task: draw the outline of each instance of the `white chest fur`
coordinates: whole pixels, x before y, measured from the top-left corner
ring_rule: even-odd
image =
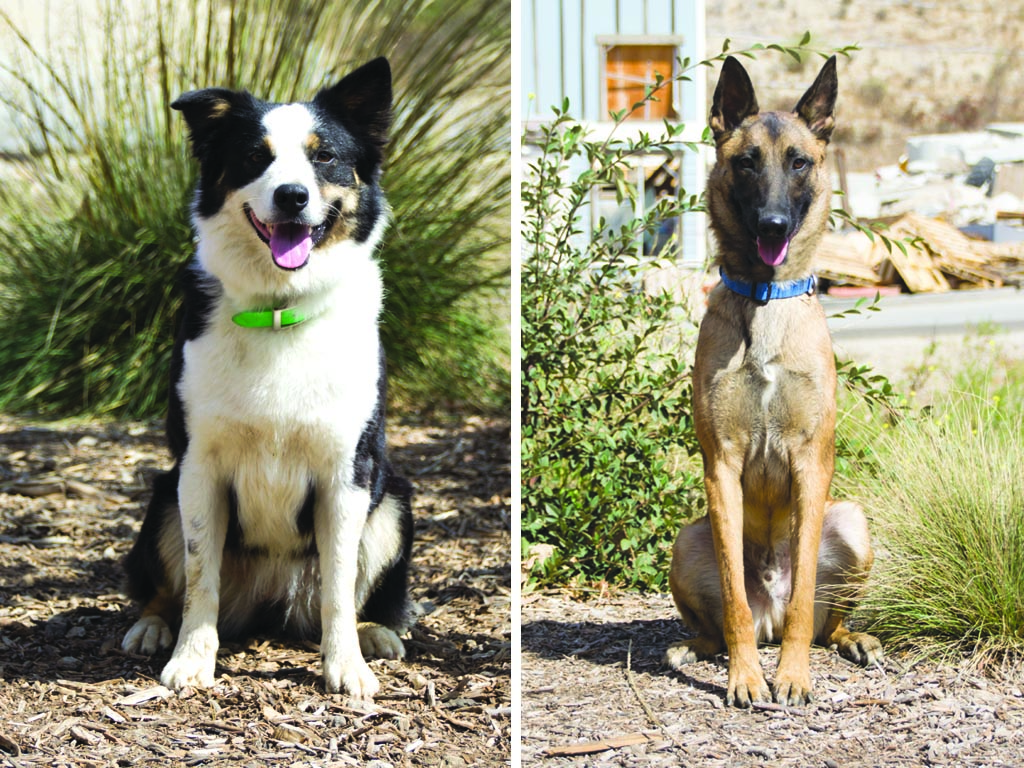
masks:
[[[239,521],[248,546],[294,550],[298,545],[297,513],[311,487],[349,481],[357,443],[377,404],[378,341],[375,311],[361,314],[329,309],[303,324],[282,330],[240,328],[231,322],[232,310],[224,303],[216,307],[204,333],[184,346],[184,373],[178,389],[185,407],[190,459],[203,462],[221,487],[232,487],[237,497]]]

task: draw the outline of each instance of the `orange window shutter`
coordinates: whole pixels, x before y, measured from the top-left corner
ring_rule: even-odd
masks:
[[[656,74],[660,74],[664,80],[671,80],[673,73],[673,64],[676,48],[669,45],[615,45],[607,48],[606,63],[606,83],[607,107],[609,111],[630,110],[644,98],[646,86],[656,83]],[[630,115],[628,119],[655,120],[674,117],[673,100],[673,83],[667,83],[656,94],[657,101],[649,101]]]

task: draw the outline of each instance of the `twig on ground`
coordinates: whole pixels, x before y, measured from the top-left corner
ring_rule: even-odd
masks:
[[[632,674],[631,663],[632,639],[630,639],[627,651],[627,662],[625,670],[626,681],[653,726],[661,731],[664,736],[683,754],[687,753],[681,741],[673,734],[668,731],[663,724],[650,707],[636,685]]]
[[[807,715],[806,709],[792,707],[771,702],[751,701],[751,708],[765,711],[780,712],[795,715]]]
[[[21,749],[17,742],[16,742],[2,733],[0,733],[0,750],[12,756],[17,757],[21,755]]]
[[[648,742],[652,740],[648,734],[638,732],[631,734],[606,738],[594,741],[548,748],[544,754],[549,757],[566,756],[576,756],[592,754]]]

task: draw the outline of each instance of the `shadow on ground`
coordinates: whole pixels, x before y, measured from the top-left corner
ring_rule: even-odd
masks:
[[[522,649],[524,654],[532,654],[548,660],[556,660],[571,657],[601,666],[629,667],[633,672],[674,678],[699,690],[724,695],[724,690],[701,679],[671,669],[663,663],[664,652],[668,646],[688,636],[682,624],[676,619],[663,619],[601,622],[597,621],[563,622],[547,619],[527,622],[522,625]],[[726,666],[725,656],[720,656],[714,662]]]

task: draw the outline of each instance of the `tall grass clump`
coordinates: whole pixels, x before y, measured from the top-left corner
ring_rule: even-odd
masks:
[[[969,391],[954,391],[918,417],[884,431],[876,477],[868,485],[868,500],[879,554],[863,606],[872,620],[872,630],[890,644],[957,661],[969,654],[968,664],[978,667],[1024,659],[1024,471],[1024,411],[1019,400],[1001,398],[996,390],[985,386]],[[1011,387],[1018,391],[1024,381],[1019,375]]]
[[[198,3],[181,0],[103,0],[101,20],[67,19],[77,27],[73,48],[39,47],[0,10],[0,26],[16,45],[0,98],[16,115],[27,154],[19,179],[0,185],[0,234],[7,245],[0,266],[0,366],[5,372],[0,409],[56,416],[84,413],[138,417],[159,414],[164,400],[174,318],[179,305],[175,281],[193,249],[188,213],[196,169],[189,157],[185,127],[168,105],[183,91],[214,85],[242,89],[274,101],[304,100],[374,56],[388,55],[395,77],[396,114],[383,181],[394,215],[381,257],[388,291],[382,330],[399,402],[408,409],[443,407],[499,408],[508,403],[508,360],[510,17],[508,4],[430,0],[370,0],[361,4],[330,0],[206,0]]]
[[[907,398],[894,387],[889,378],[875,370],[872,366],[835,356],[837,375],[837,417],[835,433],[835,469],[833,477],[832,493],[839,497],[857,494],[857,483],[862,476],[871,476],[878,462],[877,446],[878,438],[883,429],[902,419],[908,412]],[[873,300],[859,299],[853,307],[831,314],[829,320],[881,311],[879,304],[881,297],[877,293]],[[891,240],[880,233],[872,233],[872,237],[878,236],[889,248],[896,246],[907,247],[906,243]],[[850,222],[863,230],[856,222]]]

